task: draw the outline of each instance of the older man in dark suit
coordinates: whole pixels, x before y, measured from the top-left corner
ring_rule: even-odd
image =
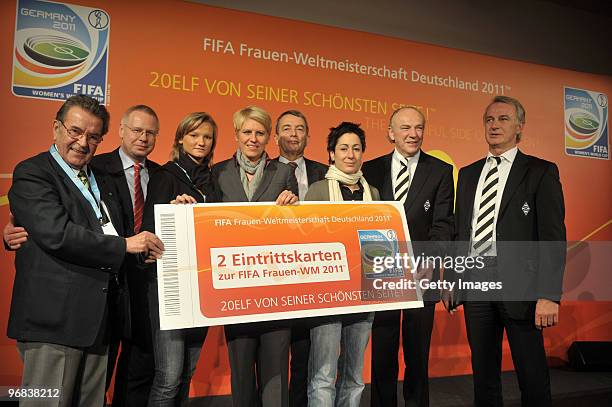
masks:
[[[108,359],[109,363],[107,371],[106,390],[109,389],[121,341],[121,351],[118,362],[112,406],[146,406],[154,374],[154,366],[150,334],[151,330],[148,315],[148,306],[146,298],[146,271],[140,267],[135,256],[126,256],[120,273],[124,279],[120,297],[111,311],[112,317]],[[137,234],[140,230],[150,171],[160,166],[146,158],[153,151],[159,128],[159,120],[154,110],[146,105],[136,105],[127,109],[122,118],[120,129],[121,146],[110,153],[95,155],[91,162],[92,169],[108,174],[107,180],[117,193],[116,198],[121,205],[122,236],[128,237]],[[4,243],[10,249],[17,250],[27,239],[27,233],[23,227],[14,227],[12,215],[4,230]]]
[[[127,282],[129,302],[125,300],[122,308],[116,311],[117,318],[113,323],[111,342],[109,348],[109,365],[107,373],[107,388],[109,387],[116,361],[117,363],[112,405],[116,407],[127,406],[133,407],[146,406],[154,375],[154,365],[151,341],[151,331],[146,293],[146,270],[139,265],[135,256],[127,256],[122,268],[122,273]],[[140,232],[144,205],[146,199],[150,174],[160,165],[146,158],[154,149],[159,128],[159,120],[154,110],[147,105],[136,105],[127,109],[122,116],[119,133],[121,142],[119,147],[112,152],[95,155],[91,163],[92,168],[104,171],[118,193],[117,197],[121,204],[123,224],[126,238]],[[121,352],[117,361],[118,344],[121,343]]]
[[[299,199],[303,200],[311,184],[325,178],[328,167],[323,164],[304,157],[304,152],[309,140],[309,129],[307,119],[302,112],[295,110],[289,110],[280,114],[276,121],[276,131],[275,138],[280,154],[277,160],[293,167],[299,190]],[[307,319],[300,319],[295,321],[291,329],[291,350],[289,396],[289,403],[291,407],[306,407],[308,403],[307,392],[308,360],[310,345],[310,326]]]
[[[521,401],[523,406],[551,406],[551,399],[549,375],[543,341],[542,328],[557,324],[565,260],[566,232],[564,222],[564,200],[557,165],[539,158],[523,154],[517,147],[525,124],[525,110],[517,99],[498,95],[487,107],[484,114],[485,137],[489,151],[486,157],[461,169],[458,177],[455,219],[455,238],[459,255],[479,256],[483,259],[484,269],[472,271],[472,277],[465,272],[461,279],[484,280],[492,279],[503,284],[503,291],[487,297],[475,290],[455,292],[455,301],[464,301],[466,328],[471,351],[474,380],[475,406],[498,406],[503,404],[501,386],[502,337],[505,329],[508,338],[522,396]]]
[[[144,253],[152,258],[160,257],[164,246],[154,234],[144,232],[126,239],[119,235],[123,233],[118,204],[114,199],[115,189],[102,172],[97,172],[88,165],[108,128],[109,116],[105,108],[92,98],[80,95],[67,100],[59,110],[53,123],[54,143],[48,151],[19,163],[14,171],[13,184],[9,192],[9,200],[15,223],[28,231],[29,239],[22,243],[15,260],[16,271],[7,334],[18,341],[17,345],[24,364],[22,387],[58,390],[57,397],[44,400],[45,405],[103,405],[107,357],[109,306],[119,288],[119,271],[126,253]],[[42,399],[26,398],[21,400],[22,405],[40,405]]]
[[[426,254],[440,255],[443,242],[451,241],[454,190],[451,166],[421,150],[425,128],[425,118],[421,111],[414,107],[403,107],[392,113],[387,136],[395,146],[394,152],[365,163],[363,169],[366,180],[378,189],[383,200],[397,200],[403,204],[412,243],[415,255]],[[428,364],[431,335],[433,327],[435,303],[439,300],[439,292],[427,291],[424,296],[425,304],[423,308],[376,312],[372,330],[372,389],[371,406],[393,407],[397,405],[398,354],[401,322],[403,353],[406,366],[403,385],[403,394],[406,406],[429,406]],[[439,270],[435,270],[430,278],[439,279]]]

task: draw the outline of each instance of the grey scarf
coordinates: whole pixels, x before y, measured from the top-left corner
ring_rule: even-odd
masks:
[[[237,150],[236,157],[238,163],[240,167],[240,176],[243,186],[245,192],[249,201],[251,201],[254,194],[260,184],[267,159],[267,155],[265,151],[258,162],[254,164],[243,155],[240,150]],[[247,177],[247,173],[254,175],[250,182]]]

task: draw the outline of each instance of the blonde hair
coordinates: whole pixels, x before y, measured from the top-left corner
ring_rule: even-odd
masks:
[[[236,132],[240,131],[243,125],[246,120],[251,119],[259,123],[264,127],[268,134],[271,134],[272,126],[272,120],[270,116],[266,111],[261,108],[257,106],[249,106],[234,113],[233,118],[233,122],[234,128]]]

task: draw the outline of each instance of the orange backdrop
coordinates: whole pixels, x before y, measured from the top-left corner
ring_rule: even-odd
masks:
[[[522,101],[528,114],[521,150],[558,163],[566,199],[568,239],[612,240],[611,161],[567,156],[564,151],[564,85],[612,94],[612,78],[519,62],[365,33],[173,0],[161,1],[110,2],[79,0],[80,5],[103,8],[111,18],[108,69],[108,104],[112,117],[110,131],[98,152],[110,151],[119,144],[118,129],[120,115],[129,106],[142,103],[152,106],[161,118],[161,132],[151,158],[161,163],[167,160],[176,124],[190,111],[209,111],[219,124],[220,137],[215,156],[217,162],[228,157],[236,150],[231,121],[232,112],[252,103],[267,109],[273,117],[288,109],[299,108],[309,119],[311,137],[306,156],[326,162],[325,139],[329,127],[345,120],[362,123],[368,138],[367,160],[392,150],[384,135],[391,111],[403,104],[419,105],[428,117],[424,148],[459,168],[480,158],[486,153],[481,119],[484,108],[494,93],[510,95]],[[0,2],[0,10],[5,22],[0,29],[0,64],[2,71],[0,86],[1,117],[4,129],[0,147],[0,221],[3,226],[8,218],[7,194],[13,167],[21,160],[50,147],[52,119],[61,102],[17,97],[10,93],[16,2]],[[612,305],[604,302],[567,303],[562,306],[560,326],[545,331],[545,341],[549,357],[566,360],[566,349],[574,340],[612,340]],[[433,336],[430,369],[432,376],[470,373],[469,356],[462,314],[450,317],[438,309]],[[385,78],[256,58],[240,54],[240,43],[252,48],[317,55],[330,59],[406,70],[408,80]],[[193,382],[192,395],[229,394],[229,366],[221,328],[211,329]],[[3,335],[0,339],[0,385],[15,385],[20,382],[21,364],[13,341]],[[14,273],[13,253],[0,253],[0,330],[6,330]],[[413,80],[413,74],[454,78],[479,85],[477,91],[426,84]],[[205,38],[224,41],[220,52],[214,52]],[[508,349],[505,345],[504,368],[512,368]],[[278,154],[273,140],[267,149],[271,156]],[[231,41],[235,54],[221,52]],[[364,374],[369,381],[369,363]],[[279,96],[269,95],[271,89]]]

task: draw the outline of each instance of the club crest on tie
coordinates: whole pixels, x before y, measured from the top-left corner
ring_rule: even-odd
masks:
[[[530,208],[526,201],[521,208],[525,216],[527,216],[530,210]]]
[[[424,204],[424,209],[426,213],[430,208],[431,207],[430,202],[429,200],[426,200]]]

